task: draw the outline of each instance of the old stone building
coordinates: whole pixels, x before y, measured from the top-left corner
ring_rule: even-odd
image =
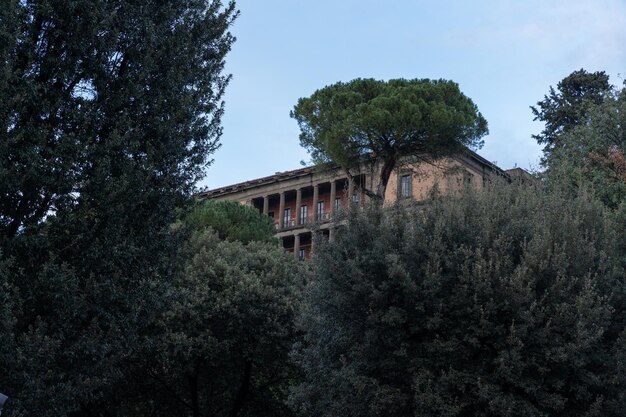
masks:
[[[326,169],[308,167],[285,172],[278,172],[273,175],[223,187],[201,193],[198,197],[219,200],[232,200],[252,206],[273,218],[276,226],[276,235],[281,241],[286,250],[293,251],[294,255],[301,259],[310,258],[312,247],[312,228],[331,237],[333,229],[329,227],[329,222],[339,211],[347,208],[349,204],[363,205],[366,198],[359,188],[360,183],[372,190],[374,180],[373,169],[364,168],[351,182],[339,167],[330,167]],[[474,152],[468,150],[463,154],[434,161],[406,161],[396,168],[389,181],[385,195],[385,202],[392,202],[402,198],[425,199],[434,188],[443,193],[453,192],[467,185],[473,187],[480,188],[495,175],[509,178],[529,175],[520,169],[504,171]]]

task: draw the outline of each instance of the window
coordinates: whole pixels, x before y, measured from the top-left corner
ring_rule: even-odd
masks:
[[[324,217],[325,203],[323,200],[321,200],[317,202],[317,216],[316,220],[319,221],[323,220]]]
[[[472,182],[473,184],[473,179],[474,175],[467,171],[464,171],[463,174],[463,182],[465,186],[471,186]]]
[[[335,198],[334,205],[335,212],[338,212],[341,208],[341,198],[339,197],[337,198]]]
[[[302,205],[300,208],[300,220],[299,224],[306,224],[308,219],[308,209],[307,205]]]
[[[352,202],[354,203],[358,203],[360,199],[360,192],[357,191],[352,194]]]
[[[267,213],[268,217],[272,218],[273,220],[274,216],[274,212],[272,211],[271,211]]]
[[[283,223],[283,227],[288,227],[290,226],[291,214],[291,208],[285,208],[284,210]]]
[[[411,195],[411,174],[401,175],[400,186],[400,197],[404,197],[404,198],[412,196]]]
[[[301,261],[305,260],[306,256],[306,252],[305,249],[299,249],[298,255],[298,259]]]

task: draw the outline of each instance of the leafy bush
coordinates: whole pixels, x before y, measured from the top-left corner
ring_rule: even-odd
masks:
[[[362,213],[352,213],[347,226],[338,231],[333,242],[320,242],[315,251],[314,278],[307,289],[306,303],[299,323],[305,331],[305,342],[297,347],[295,357],[304,370],[305,380],[291,392],[291,404],[306,415],[315,416],[620,416],[626,408],[624,357],[624,271],[617,238],[623,229],[617,229],[613,214],[585,192],[572,199],[559,192],[532,187],[494,185],[484,192],[468,191],[458,198],[438,198],[423,206],[396,206],[382,212],[374,208]]]

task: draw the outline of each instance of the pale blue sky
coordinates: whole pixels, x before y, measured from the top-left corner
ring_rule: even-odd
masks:
[[[288,116],[299,97],[309,96],[317,89],[339,81],[348,81],[358,77],[379,79],[404,78],[441,78],[454,80],[477,105],[489,124],[489,133],[479,154],[506,169],[516,165],[528,169],[538,166],[540,148],[531,138],[531,134],[540,132],[542,125],[534,121],[529,107],[542,98],[549,88],[574,70],[584,68],[589,71],[606,70],[614,84],[622,84],[621,74],[626,72],[626,0],[443,0],[439,1],[403,0],[323,0],[309,1],[285,0],[237,0],[241,14],[231,30],[238,39],[228,56],[226,71],[234,75],[225,95],[226,111],[223,121],[222,147],[213,155],[215,161],[207,170],[207,176],[199,185],[214,188],[297,168],[310,159],[299,144],[297,123]]]

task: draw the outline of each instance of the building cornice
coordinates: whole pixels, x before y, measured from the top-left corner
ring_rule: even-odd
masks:
[[[278,172],[272,175],[246,181],[200,192],[196,196],[197,198],[206,199],[242,192],[252,189],[312,175],[339,170],[339,166],[330,165],[326,167],[321,167],[311,166],[288,171]],[[494,173],[509,179],[509,176],[507,172],[470,149],[467,147],[464,151],[457,155],[452,155],[452,157],[466,157],[489,169]]]

